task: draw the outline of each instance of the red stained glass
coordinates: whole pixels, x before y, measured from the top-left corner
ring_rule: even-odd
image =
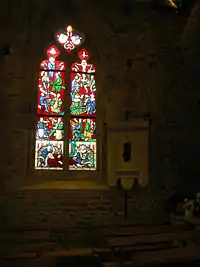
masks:
[[[78,52],[78,56],[80,60],[87,60],[85,61],[89,60],[89,55],[88,51],[84,48],[83,48]]]
[[[57,60],[56,61],[53,57],[51,58],[50,58],[47,60],[42,61],[40,64],[40,69],[43,70],[59,71],[64,71],[66,70],[66,66],[65,66],[64,62]]]
[[[40,71],[38,89],[38,114],[51,115],[63,115],[64,113],[64,106],[65,84],[65,74],[64,72],[52,71]]]
[[[56,58],[60,55],[60,51],[59,50],[56,46],[53,45],[47,49],[47,55],[50,59],[50,57]]]
[[[73,63],[71,67],[71,70],[74,72],[80,72],[89,73],[93,73],[95,72],[95,68],[94,65],[90,64],[89,64],[84,60],[80,63]]]
[[[64,106],[65,84],[65,72],[64,72],[66,68],[64,62],[55,59],[59,56],[60,52],[55,46],[51,46],[47,51],[49,59],[45,60],[40,63],[40,69],[38,83],[38,98],[37,113],[38,115],[36,123],[36,136],[35,159],[35,169],[63,169],[63,165],[64,137],[64,118],[62,117],[64,114]]]
[[[96,116],[96,91],[95,76],[90,74],[71,73],[71,80],[70,101],[70,109],[71,115],[76,116],[86,116],[90,117],[92,116]]]
[[[57,34],[56,37],[58,42],[63,46],[65,50],[69,53],[73,50],[83,42],[83,36],[73,31],[75,30],[70,26],[68,26],[65,28],[65,32]]]
[[[74,72],[79,72],[90,73],[94,73],[95,71],[95,66],[92,64],[88,64],[87,61],[89,59],[89,55],[86,49],[85,50],[84,48],[79,51],[78,56],[81,61],[82,62],[77,63],[73,63],[71,67],[71,70]]]
[[[79,58],[82,61],[79,63],[73,63],[71,67],[72,72],[70,78],[71,85],[70,96],[70,112],[71,116],[70,121],[70,129],[69,152],[69,170],[96,170],[97,161],[96,160],[96,95],[95,69],[94,65],[86,63],[89,58],[88,50],[81,49],[78,54]]]
[[[47,116],[45,117],[41,116],[37,118],[37,123],[36,140],[41,141],[46,141],[44,140],[53,141],[60,141],[64,140],[64,119],[61,117],[51,117]]]
[[[44,60],[40,63],[40,68],[38,84],[38,99],[36,129],[35,165],[35,169],[63,169],[64,154],[64,99],[66,87],[65,84],[65,73],[66,67],[63,61],[56,60],[60,53],[56,46],[51,46],[47,51],[48,59]],[[81,63],[73,63],[71,67],[72,72],[70,78],[71,83],[70,96],[70,118],[69,141],[69,170],[96,170],[97,161],[96,160],[96,88],[95,77],[95,66],[88,63],[89,55],[87,49],[81,49],[78,54]],[[75,33],[71,26],[68,26],[65,33],[61,33],[57,35],[57,39],[63,46],[67,52],[71,51],[83,42],[83,38],[79,34]]]
[[[71,140],[76,142],[79,141],[87,141],[91,142],[96,141],[96,124],[95,119],[87,118],[70,118],[70,138]]]

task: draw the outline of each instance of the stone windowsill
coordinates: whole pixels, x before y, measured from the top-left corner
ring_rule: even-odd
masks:
[[[60,190],[107,190],[109,187],[105,183],[101,182],[92,181],[88,180],[83,180],[85,181],[52,181],[34,184],[32,185],[24,186],[23,189],[28,190],[53,190],[51,189]]]

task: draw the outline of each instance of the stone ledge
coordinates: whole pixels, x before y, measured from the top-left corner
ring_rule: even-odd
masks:
[[[53,190],[51,189],[60,190],[108,190],[109,188],[107,185],[102,182],[91,181],[89,180],[86,180],[82,181],[52,181],[41,183],[39,183],[23,187],[22,189],[25,190]]]

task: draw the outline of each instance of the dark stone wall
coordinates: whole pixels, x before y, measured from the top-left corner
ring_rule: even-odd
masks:
[[[200,117],[200,92],[199,88],[200,78],[200,6],[199,1],[189,9],[179,14],[174,12],[155,9],[148,3],[141,4],[137,3],[129,4],[129,9],[119,0],[114,2],[110,0],[97,2],[89,1],[19,1],[9,0],[1,4],[1,20],[3,26],[1,30],[1,97],[2,145],[1,165],[2,163],[1,188],[2,192],[12,192],[17,187],[26,183],[29,179],[30,171],[34,163],[34,128],[38,70],[39,62],[45,58],[45,50],[51,43],[55,43],[54,33],[66,24],[70,24],[85,34],[86,38],[84,46],[90,51],[91,61],[97,65],[98,74],[97,79],[99,94],[100,117],[101,122],[117,121],[123,118],[125,109],[131,110],[134,116],[143,116],[150,112],[151,116],[150,143],[150,181],[149,186],[156,189],[159,196],[160,190],[176,190],[193,193],[200,188],[200,170],[199,166],[200,152],[200,131],[198,126]],[[30,203],[35,202],[36,195],[28,194],[23,203],[23,198],[19,201],[14,193],[9,193],[2,201],[2,210],[9,209],[10,215],[5,218],[11,218],[11,214],[22,207],[23,215],[16,214],[13,220],[24,219],[25,214],[35,219],[36,211]],[[62,52],[63,60],[74,60],[75,54],[68,56]],[[146,207],[145,194],[142,195],[141,206]],[[59,210],[62,205],[58,200],[54,210]],[[48,207],[52,207],[48,199],[52,197],[47,196],[46,202]],[[110,198],[110,203],[114,206],[115,198]]]
[[[163,191],[157,192],[152,192],[146,189],[141,189],[129,191],[128,196],[128,203],[127,216],[128,220],[125,220],[124,197],[124,193],[113,188],[108,190],[44,190],[32,190],[9,192],[6,193],[2,199],[2,205],[7,208],[1,211],[1,221],[2,225],[13,227],[13,226],[29,228],[59,228],[78,229],[90,226],[96,227],[120,224],[126,222],[130,222],[134,224],[140,224],[166,223],[169,219],[166,213],[166,199],[170,195]]]

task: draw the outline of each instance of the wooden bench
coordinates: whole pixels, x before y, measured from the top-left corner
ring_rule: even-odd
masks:
[[[158,226],[136,227],[128,227],[119,232],[114,235],[109,235],[106,239],[108,248],[111,248],[113,255],[114,255],[112,259],[104,261],[103,265],[107,267],[115,267],[120,266],[121,262],[123,262],[123,266],[140,266],[146,263],[150,264],[156,262],[166,262],[171,259],[173,261],[177,259],[181,259],[200,258],[200,248],[195,244],[195,240],[200,238],[200,231],[194,230],[194,227],[190,224],[186,224],[184,225],[174,225]]]
[[[169,224],[165,225],[153,225],[141,226],[125,225],[113,226],[112,228],[108,227],[103,229],[103,234],[106,236],[125,236],[132,235],[145,234],[164,233],[179,231],[183,231],[190,230],[194,229],[193,225],[189,224],[181,225],[176,225]]]
[[[16,259],[31,260],[30,262],[34,261],[38,258],[55,262],[55,259],[60,258],[77,257],[75,256],[84,257],[90,257],[99,256],[103,262],[108,262],[109,259],[118,261],[122,258],[126,261],[127,259],[123,257],[123,253],[128,253],[130,259],[134,254],[134,257],[141,255],[140,253],[155,252],[159,252],[155,250],[161,250],[166,251],[170,249],[178,249],[179,245],[173,242],[177,240],[191,240],[199,234],[199,232],[193,230],[192,224],[178,226],[176,225],[163,225],[141,226],[126,225],[110,226],[102,228],[94,228],[89,230],[98,233],[97,236],[103,239],[106,246],[94,248],[80,248],[67,250],[57,249],[56,247],[55,240],[52,239],[51,230],[40,230],[30,229],[22,230],[16,229],[0,232],[0,253],[3,258],[9,260]],[[119,255],[115,255],[116,251],[120,252]]]
[[[197,266],[200,266],[200,247],[193,248],[189,247],[184,247],[186,248],[181,248],[171,249],[160,251],[142,252],[135,254],[131,260],[123,262],[123,267],[133,267],[146,266],[146,264],[150,265],[155,264],[181,262],[199,260],[199,265]],[[103,262],[103,266],[108,267],[121,267],[121,262],[119,261],[111,262]]]
[[[197,233],[197,231],[182,231],[184,232],[176,233],[169,233],[149,234],[142,234],[116,237],[112,237],[107,239],[108,245],[110,247],[116,247],[133,246],[141,244],[148,244],[168,242],[172,242],[177,240],[184,241],[191,240],[196,237]]]
[[[0,232],[0,258],[3,259],[24,259],[37,258],[42,252],[43,251],[53,251],[55,247],[55,244],[51,239],[50,233],[48,231],[34,230],[9,229],[5,229],[5,230]]]

